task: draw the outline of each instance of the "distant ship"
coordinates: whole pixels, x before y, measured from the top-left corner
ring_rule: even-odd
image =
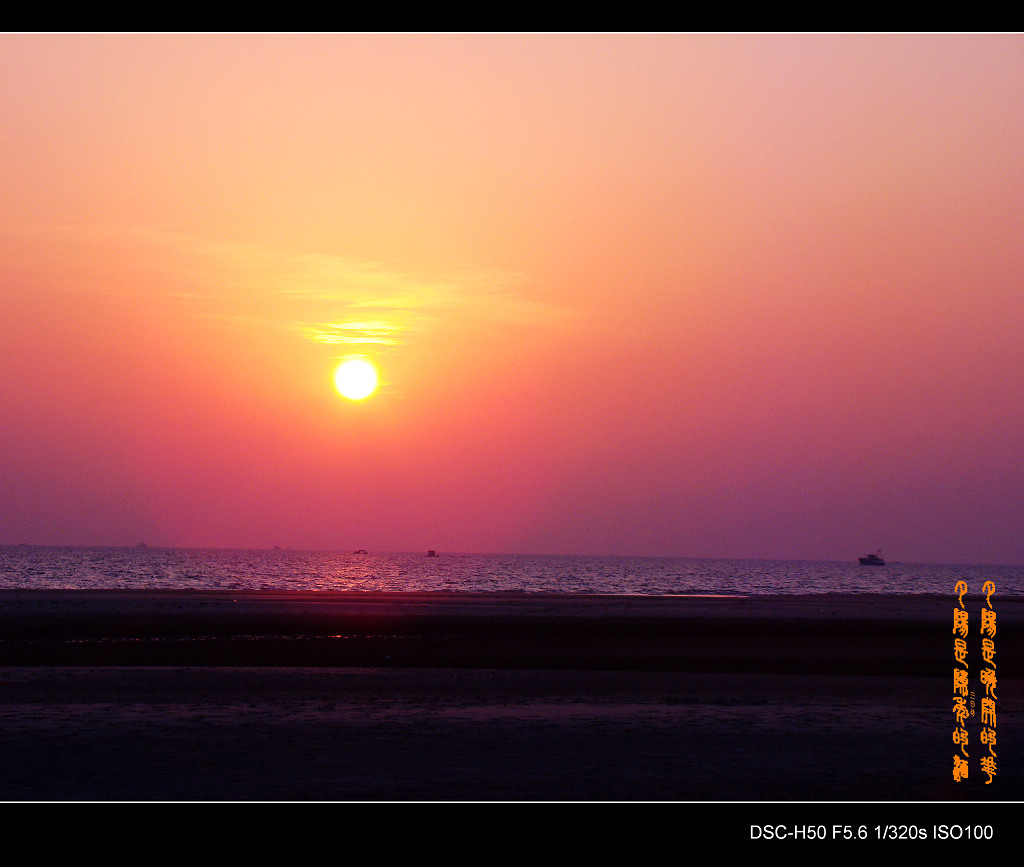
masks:
[[[355,555],[364,555],[368,553],[366,549],[358,549],[352,552]]]
[[[881,550],[873,554],[869,554],[858,559],[859,565],[885,565],[885,561],[881,556]]]
[[[432,550],[428,550],[426,556],[431,557],[437,557],[438,555],[436,550],[430,549]]]

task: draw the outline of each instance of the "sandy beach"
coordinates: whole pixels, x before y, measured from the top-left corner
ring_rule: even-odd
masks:
[[[0,797],[6,800],[384,800],[977,801],[1019,800],[1024,791],[1014,757],[1021,754],[1017,715],[1022,697],[1018,669],[1024,599],[996,599],[1000,769],[990,785],[975,761],[967,781],[952,780],[952,596],[654,597],[500,594],[52,591],[0,591]]]

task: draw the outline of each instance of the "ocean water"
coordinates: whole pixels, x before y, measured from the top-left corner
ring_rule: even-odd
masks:
[[[957,581],[966,581],[969,593],[980,594],[985,581],[992,581],[998,595],[1024,595],[1024,566],[958,565],[892,563],[877,568],[850,562],[591,556],[490,555],[439,552],[435,558],[421,553],[358,554],[326,551],[150,548],[46,547],[22,545],[0,547],[0,589],[124,589],[529,592],[664,595],[683,594],[914,593],[953,594]]]

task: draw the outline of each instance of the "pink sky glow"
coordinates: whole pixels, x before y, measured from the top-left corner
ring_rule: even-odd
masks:
[[[877,548],[897,561],[1024,563],[1024,38],[1020,34],[280,35],[5,35],[0,36],[0,177],[0,543],[260,547],[850,559]],[[332,386],[333,368],[349,354],[375,362],[381,387],[366,401],[345,401]]]

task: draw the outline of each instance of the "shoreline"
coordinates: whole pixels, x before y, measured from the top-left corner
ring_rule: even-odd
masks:
[[[830,594],[801,596],[669,597],[542,594],[401,593],[238,591],[0,591],[0,665],[260,665],[571,668],[881,676],[896,662],[904,675],[949,677],[951,613],[956,597]],[[996,599],[1000,647],[1018,644],[1024,623],[1024,597]]]
[[[903,674],[949,677],[951,649],[950,625],[955,596],[825,594],[793,596],[687,597],[527,594],[122,590],[1,590],[0,595],[0,665],[255,665],[609,669],[881,676],[896,662]],[[1020,640],[1024,618],[1024,596],[995,600],[1004,654]]]
[[[1017,675],[1024,599],[992,599],[999,618],[1000,772],[990,787],[977,766],[961,785],[951,779],[952,596],[846,596],[710,598],[443,594],[0,590],[0,736],[7,746],[0,786],[2,800],[462,801],[466,800],[871,801],[1020,801],[1024,790],[1013,756],[1023,754],[1014,716],[1024,696]]]

